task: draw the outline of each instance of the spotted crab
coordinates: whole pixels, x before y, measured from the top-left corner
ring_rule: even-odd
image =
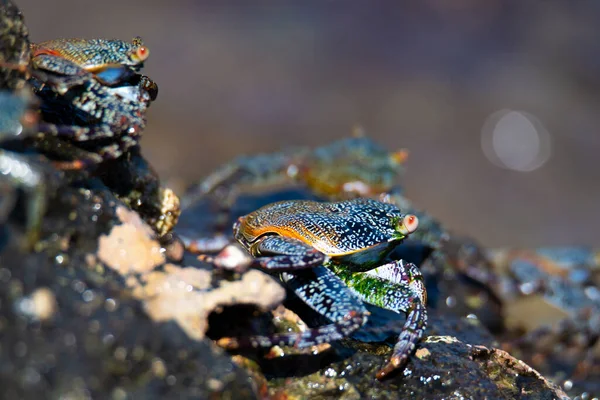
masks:
[[[389,253],[418,227],[417,216],[403,213],[394,205],[370,199],[359,199],[332,203],[296,200],[279,202],[267,205],[239,219],[233,229],[235,239],[251,257],[240,257],[230,245],[215,257],[200,257],[217,265],[236,264],[247,264],[279,275],[281,280],[302,300],[318,313],[330,320],[332,324],[297,333],[221,339],[219,343],[225,348],[288,346],[303,348],[345,338],[365,324],[369,314],[363,303],[367,303],[399,313],[407,313],[407,318],[388,363],[377,374],[377,379],[383,379],[406,364],[419,339],[423,336],[427,324],[426,293],[421,273],[414,264],[387,257]]]
[[[23,27],[18,36],[19,50],[12,46],[0,60],[0,65],[7,75],[21,74],[20,79],[26,78],[41,102],[40,107],[42,117],[37,129],[35,144],[41,152],[59,160],[70,160],[58,165],[64,169],[77,169],[98,164],[106,159],[116,159],[133,147],[138,145],[140,135],[145,126],[145,112],[158,93],[158,87],[153,81],[139,72],[150,52],[138,36],[130,42],[119,40],[97,39],[58,39],[30,45],[26,29],[19,14],[20,21]],[[11,43],[13,33],[6,32],[4,39]]]
[[[80,150],[77,157],[88,164],[95,164],[107,159],[116,159],[133,147],[138,145],[140,135],[145,125],[145,112],[158,93],[157,85],[147,77],[137,73],[150,52],[137,37],[130,43],[118,40],[96,39],[92,40],[74,39],[62,39],[32,45],[32,77],[30,81],[38,97],[42,99],[41,109],[44,122],[38,129],[44,134],[38,142],[45,152],[50,153],[58,147],[53,144],[52,136]]]
[[[0,141],[5,177],[10,169],[12,178],[3,179],[3,206],[4,214],[11,209],[8,194],[23,186],[26,181],[15,182],[15,174],[24,168],[17,168],[17,161],[36,170],[52,172],[75,181],[97,176],[121,199],[137,211],[160,235],[168,232],[176,223],[179,212],[178,199],[171,190],[162,187],[154,170],[140,155],[138,142],[145,123],[145,112],[158,93],[157,84],[139,72],[150,52],[138,37],[129,42],[103,39],[60,39],[31,44],[22,13],[10,0],[0,0],[0,89],[6,90],[1,100],[16,106],[1,111],[0,120],[19,126],[18,132],[12,128],[3,130]],[[41,205],[31,216],[29,232],[37,232],[43,212]],[[29,110],[24,116],[34,117],[22,124],[18,112],[8,111],[18,108],[17,104]],[[42,203],[43,196],[27,196]],[[38,185],[48,183],[43,178]],[[38,170],[37,160],[42,161]]]

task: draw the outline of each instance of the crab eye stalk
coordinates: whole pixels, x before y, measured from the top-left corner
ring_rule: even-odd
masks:
[[[407,235],[413,233],[418,227],[419,222],[417,216],[416,216],[412,214],[407,214],[401,221],[399,225],[399,230],[403,235]]]

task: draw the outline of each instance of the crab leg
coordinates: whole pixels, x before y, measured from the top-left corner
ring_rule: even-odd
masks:
[[[68,167],[68,162],[64,164],[64,167],[60,167],[60,163],[56,165],[61,169],[80,169],[89,167],[106,160],[118,159],[126,150],[136,146],[135,140],[128,136],[120,136],[117,142],[101,147],[95,154],[81,149],[80,155],[83,159],[75,162],[72,167]],[[109,135],[105,137],[113,137],[114,133],[109,126],[103,125],[99,125],[95,127],[84,127],[57,125],[44,123],[38,126],[38,132],[49,134],[57,138],[72,139],[75,141],[86,141],[96,139],[96,136],[102,137],[103,134]],[[55,148],[46,146],[48,152],[55,153],[57,152]],[[95,136],[87,136],[92,132]],[[76,147],[72,145],[69,147],[75,149]],[[63,144],[68,142],[61,141]],[[48,140],[47,136],[44,140]]]
[[[405,364],[415,348],[417,343],[424,334],[427,325],[426,298],[426,291],[421,273],[415,265],[399,260],[384,265],[363,273],[353,273],[340,266],[331,266],[335,273],[340,277],[356,296],[368,303],[399,313],[407,313],[407,318],[391,356],[389,363],[377,373],[377,378],[381,380],[395,370],[400,368]]]
[[[38,130],[43,133],[56,136],[67,137],[73,141],[84,142],[98,139],[103,140],[119,136],[138,136],[145,126],[145,120],[142,114],[148,106],[144,103],[137,104],[118,96],[112,95],[110,91],[94,80],[89,80],[85,84],[73,89],[71,102],[77,109],[86,111],[98,121],[111,121],[107,123],[100,123],[90,126],[78,126],[47,123],[39,124]],[[43,97],[44,92],[40,86],[36,89]],[[149,85],[145,80],[142,85]]]
[[[277,334],[270,336],[256,336],[243,338],[221,339],[218,344],[228,349],[251,347],[293,346],[297,348],[303,348],[344,338],[361,327],[367,320],[368,312],[362,303],[344,284],[341,280],[325,267],[318,267],[313,269],[282,274],[282,279],[297,295],[301,299],[317,312],[331,320],[333,324],[322,326],[298,333]]]
[[[208,194],[215,194],[226,201],[232,201],[235,194],[247,187],[253,188],[274,185],[287,182],[293,177],[293,173],[297,156],[291,151],[284,151],[284,152],[272,154],[260,154],[252,156],[240,157],[216,170],[215,172],[205,178],[189,195],[195,199]]]
[[[102,161],[102,157],[94,153],[92,153],[76,147],[71,143],[52,136],[37,139],[34,143],[35,148],[44,152],[49,152],[60,158],[73,159],[73,161],[52,161],[53,166],[60,170],[78,170],[91,168],[98,164]]]

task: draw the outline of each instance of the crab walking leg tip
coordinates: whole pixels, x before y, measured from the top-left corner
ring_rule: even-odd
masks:
[[[234,338],[222,338],[218,340],[217,341],[217,345],[222,348],[227,350],[231,350],[238,349],[239,345],[238,341]]]
[[[379,381],[387,378],[391,374],[397,371],[401,370],[408,360],[408,356],[392,356],[389,362],[381,369],[377,372],[376,377]]]
[[[376,377],[379,381],[383,380],[389,377],[390,374],[396,370],[396,367],[390,362],[380,370],[377,372]]]

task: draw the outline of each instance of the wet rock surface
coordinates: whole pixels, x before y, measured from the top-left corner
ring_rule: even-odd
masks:
[[[70,189],[65,190],[54,200],[44,223],[49,239],[46,250],[33,254],[20,250],[19,235],[12,225],[3,225],[2,246],[0,250],[0,314],[2,343],[0,380],[4,398],[224,398],[252,398],[255,390],[244,372],[233,364],[230,359],[209,340],[191,336],[172,315],[162,320],[148,311],[148,300],[134,292],[143,286],[129,282],[132,276],[141,277],[144,270],[154,270],[164,263],[156,249],[160,248],[151,238],[151,229],[106,190]],[[107,260],[104,240],[120,241],[119,230],[127,229],[128,241],[111,250]],[[218,291],[218,282],[214,282],[215,294],[226,300],[232,297]],[[208,271],[195,270],[208,276]],[[170,274],[166,266],[163,275]]]
[[[505,352],[494,348],[494,339],[477,320],[442,316],[434,314],[426,338],[419,344],[411,362],[403,372],[383,382],[379,382],[373,379],[389,349],[386,345],[345,341],[346,350],[339,350],[342,361],[331,355],[327,363],[321,360],[321,369],[298,378],[277,376],[270,381],[272,395],[283,391],[292,398],[342,398],[346,399],[377,398],[391,399],[414,398],[440,399],[445,398],[465,398],[469,399],[492,398],[567,399],[567,395],[523,362],[514,358]],[[267,371],[280,369],[267,367]]]

